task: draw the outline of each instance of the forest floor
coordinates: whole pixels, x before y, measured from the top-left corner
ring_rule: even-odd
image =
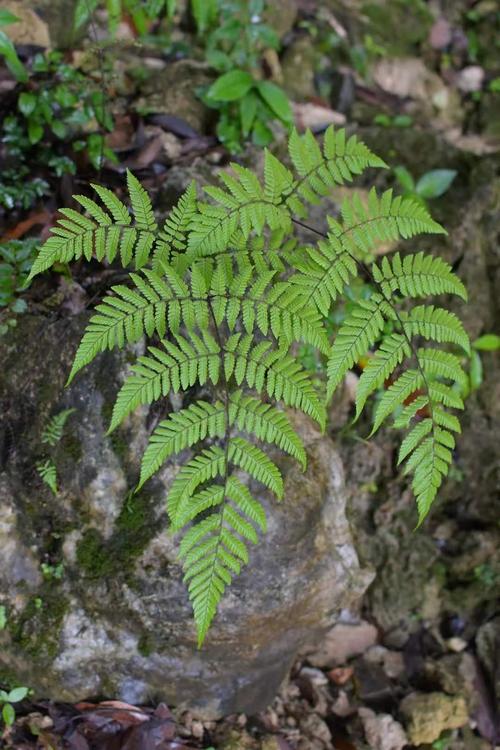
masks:
[[[136,707],[109,699],[99,703],[62,704],[28,698],[16,706],[17,718],[0,741],[3,748],[93,750],[167,750],[195,748],[275,750],[401,750],[407,746],[441,750],[484,750],[500,746],[500,480],[499,354],[486,351],[480,360],[481,374],[473,394],[454,473],[440,502],[424,527],[414,533],[415,514],[409,492],[394,468],[395,442],[386,432],[367,446],[367,426],[341,427],[350,421],[355,374],[333,404],[330,431],[346,467],[350,517],[362,563],[374,570],[374,579],[357,612],[335,626],[316,649],[298,660],[270,709],[255,716],[233,715],[218,721],[201,721],[196,715],[164,706]],[[391,175],[394,186],[408,193],[423,191],[436,218],[449,229],[451,241],[443,248],[475,283],[475,271],[484,260],[487,273],[476,287],[467,326],[474,336],[500,330],[498,223],[500,215],[499,155],[500,149],[500,15],[495,2],[394,2],[389,13],[362,14],[357,3],[298,1],[288,3],[280,56],[271,56],[268,64],[291,98],[296,125],[320,132],[331,122],[359,131],[382,157],[401,168]],[[103,86],[112,124],[104,144],[116,154],[99,167],[99,181],[120,192],[126,167],[132,169],[154,196],[159,215],[170,206],[192,175],[208,180],[213,169],[227,165],[231,157],[214,133],[214,114],[198,100],[193,90],[211,80],[209,65],[189,62],[189,51],[176,54],[177,76],[183,76],[182,86],[173,86],[170,62],[153,46],[140,46],[129,23],[120,26],[121,44],[113,48],[113,61],[92,59],[93,42],[85,39],[64,58],[86,70]],[[47,234],[58,208],[98,175],[88,157],[80,158],[77,172],[59,177],[42,165],[35,174],[50,186],[31,206],[4,207],[0,216],[2,243]],[[2,161],[10,165],[4,123],[12,108],[15,85],[5,70],[0,77],[0,114],[3,124]],[[50,288],[35,285],[23,297],[28,305],[44,296],[65,297],[63,275],[55,277]],[[28,23],[23,43],[27,55],[41,43]],[[437,170],[448,174],[429,187],[418,180]],[[236,158],[254,162],[262,153],[253,145]],[[81,305],[73,289],[64,304]],[[105,17],[90,35],[105,34]],[[151,73],[145,83],[136,71],[143,66]],[[0,325],[12,314],[0,309]],[[283,142],[283,131],[276,125],[276,140]]]

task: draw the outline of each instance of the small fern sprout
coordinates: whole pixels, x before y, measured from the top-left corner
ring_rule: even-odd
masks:
[[[466,298],[464,286],[442,259],[421,253],[387,256],[366,268],[364,261],[383,242],[443,231],[419,202],[371,190],[366,205],[355,197],[344,200],[339,219],[329,218],[327,235],[311,228],[311,243],[304,245],[299,236],[310,204],[319,204],[335,185],[347,184],[368,168],[385,168],[384,162],[355,137],[329,127],[321,147],[310,132],[289,138],[289,167],[266,151],[263,179],[238,164],[220,175],[220,185],[204,188],[209,201],[199,201],[194,183],[189,186],[160,228],[156,222],[149,197],[132,173],[126,175],[131,210],[108,189],[94,185],[98,200],[75,196],[86,215],[66,208],[34,264],[32,276],[58,262],[91,257],[108,264],[118,262],[127,270],[127,282],[113,286],[91,316],[77,351],[68,382],[101,352],[147,339],[147,352],[137,358],[117,395],[109,430],[115,430],[139,405],[148,405],[173,393],[189,394],[182,408],[161,421],[151,435],[143,457],[138,487],[142,487],[174,455],[189,451],[168,492],[167,509],[172,530],[180,534],[180,555],[201,646],[225,590],[250,560],[250,550],[267,528],[262,501],[251,491],[245,475],[281,500],[284,493],[282,473],[268,453],[273,445],[306,467],[306,451],[286,411],[299,410],[325,428],[326,399],[321,385],[303,368],[296,354],[299,341],[313,346],[328,359],[326,391],[329,397],[360,359],[369,356],[359,381],[356,400],[356,418],[373,395],[383,390],[374,412],[373,433],[392,415],[394,427],[408,431],[398,454],[412,480],[420,521],[425,517],[450,466],[459,421],[450,410],[463,408],[457,389],[465,377],[455,349],[469,350],[468,338],[459,319],[434,300],[444,293]],[[355,305],[331,343],[324,324],[331,308],[362,271],[369,273],[375,293]]]

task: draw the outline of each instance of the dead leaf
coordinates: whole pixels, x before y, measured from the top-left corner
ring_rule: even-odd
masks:
[[[182,138],[197,138],[201,135],[183,119],[176,116],[165,113],[158,113],[147,116],[148,123],[161,127],[162,129]]]
[[[44,209],[42,210],[31,213],[26,219],[20,222],[6,232],[0,240],[0,242],[6,242],[10,240],[22,238],[29,231],[36,226],[47,226],[52,224],[53,220],[53,215]]]
[[[318,132],[324,129],[330,124],[341,125],[345,124],[346,118],[344,114],[323,106],[312,103],[298,103],[292,102],[292,108],[296,125],[299,130],[303,130],[310,129],[314,132]]]

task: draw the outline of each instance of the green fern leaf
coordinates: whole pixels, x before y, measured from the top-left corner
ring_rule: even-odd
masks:
[[[226,427],[224,406],[220,401],[213,404],[203,401],[197,401],[186,408],[172,414],[167,420],[162,420],[151,436],[142,460],[140,480],[137,489],[141,488],[144,483],[152,476],[171,455],[192,446],[207,437],[223,437]]]
[[[358,418],[366,402],[367,398],[383,385],[386,380],[390,376],[405,357],[410,356],[411,350],[407,340],[405,336],[400,334],[393,334],[384,338],[374,356],[370,358],[359,380],[356,391],[356,419]]]
[[[214,385],[218,382],[220,362],[218,344],[210,334],[205,332],[202,339],[192,332],[189,337],[175,336],[176,344],[166,340],[162,341],[163,349],[149,346],[149,356],[138,357],[138,363],[132,366],[132,374],[128,376],[118,394],[113,411],[112,419],[108,433],[112,431],[135,409],[142,404],[150,404],[173,391],[185,390],[198,382],[202,385],[210,381]]]
[[[406,297],[420,297],[448,293],[456,295],[467,301],[467,292],[462,282],[453,272],[450,265],[438,257],[434,257],[421,252],[413,255],[406,255],[403,259],[398,252],[390,259],[385,256],[382,261],[380,267],[375,263],[372,270],[375,280],[382,285],[383,290],[390,295],[396,290]]]
[[[231,401],[229,411],[230,424],[236,424],[240,430],[254,435],[257,439],[269,443],[273,443],[298,460],[305,469],[306,463],[306,454],[302,442],[294,430],[285,414],[269,404],[265,404],[258,398],[252,396],[244,395],[242,391],[237,391],[231,394]]]
[[[459,318],[453,313],[442,308],[437,308],[432,305],[426,306],[423,305],[413,308],[409,314],[403,318],[403,323],[404,329],[408,336],[419,335],[427,339],[432,341],[453,343],[462,348],[466,353],[470,353],[470,345],[468,337]]]
[[[66,409],[60,412],[53,417],[42,433],[41,441],[54,447],[61,439],[65,425],[69,417],[76,411],[73,407],[69,409]]]
[[[342,380],[347,372],[357,361],[363,355],[372,347],[382,332],[385,322],[381,310],[382,297],[374,294],[369,300],[360,301],[343,323],[340,328],[332,348],[327,368],[328,380],[327,390],[329,398]]]

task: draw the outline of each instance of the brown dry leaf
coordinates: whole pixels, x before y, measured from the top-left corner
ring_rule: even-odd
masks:
[[[321,131],[331,124],[338,125],[344,125],[346,121],[346,116],[327,107],[312,103],[298,103],[292,102],[292,108],[295,122],[298,129],[303,130],[310,129],[314,132]]]
[[[17,239],[22,237],[35,226],[41,226],[45,227],[51,225],[53,220],[53,214],[44,209],[40,211],[33,212],[25,219],[10,229],[1,237],[0,242],[6,242],[10,240]]]

